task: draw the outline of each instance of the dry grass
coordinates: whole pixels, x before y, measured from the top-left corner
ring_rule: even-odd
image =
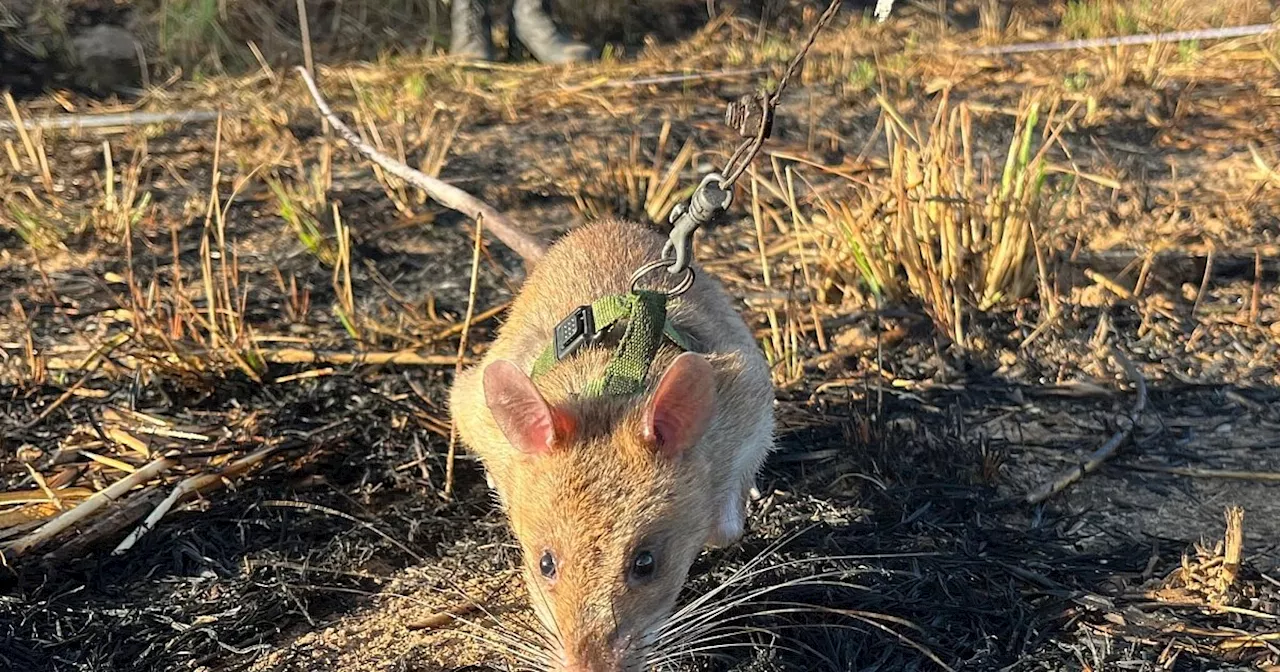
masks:
[[[162,70],[201,75],[250,72],[266,64],[273,66],[299,62],[307,48],[304,44],[295,2],[268,2],[264,0],[243,0],[231,3],[214,0],[138,0],[133,4],[143,27],[151,60]],[[393,53],[433,55],[448,45],[450,3],[440,0],[393,0],[386,2],[355,2],[331,3],[309,0],[304,3],[311,48],[318,63],[348,58],[374,60]],[[566,28],[604,47],[606,60],[624,44],[635,44],[645,37],[671,38],[686,33],[690,24],[706,18],[706,3],[696,0],[668,0],[640,5],[612,0],[605,2],[560,2],[555,9]],[[500,5],[494,11],[496,40],[500,49],[508,40]]]
[[[1114,0],[1068,0],[1062,10],[1061,28],[1065,36],[1072,38],[1092,38],[1179,30],[1191,26],[1226,25],[1232,21],[1232,8],[1227,4],[1195,2],[1187,0],[1125,2]]]
[[[117,187],[116,162],[110,142],[104,139],[102,146],[104,171],[101,180],[101,199],[93,206],[91,226],[96,235],[108,242],[121,242],[149,211],[151,203],[151,192],[143,189],[139,178],[147,166],[147,152],[145,140],[135,148],[132,155],[119,176],[119,186]]]
[[[265,181],[276,201],[276,211],[304,247],[326,265],[331,266],[336,262],[336,255],[332,244],[321,229],[322,225],[317,217],[317,212],[323,213],[328,205],[327,190],[322,182],[323,178],[313,173],[310,180],[300,183],[286,184],[279,176],[265,176]]]
[[[1278,41],[1029,56],[1010,65],[954,57],[952,39],[927,12],[884,28],[854,22],[818,45],[761,163],[741,182],[733,216],[699,236],[699,259],[739,297],[773,367],[788,432],[821,431],[783,438],[790,451],[777,464],[798,480],[770,495],[771,535],[803,519],[834,521],[844,543],[896,543],[894,535],[914,528],[931,553],[986,490],[950,500],[912,482],[928,470],[911,460],[887,474],[874,451],[856,470],[841,461],[901,427],[923,426],[920,445],[936,445],[948,492],[973,485],[955,474],[948,388],[935,384],[952,361],[1023,381],[1028,398],[1039,385],[1095,380],[1080,334],[1140,342],[1134,358],[1156,386],[1271,380],[1279,338],[1274,247],[1262,236],[1276,188],[1275,111],[1265,105]],[[90,136],[50,131],[0,137],[0,219],[25,242],[0,251],[2,371],[20,459],[0,462],[8,491],[0,495],[0,545],[7,547],[115,485],[129,491],[118,507],[92,508],[75,531],[62,530],[5,558],[25,570],[46,553],[59,562],[95,556],[90,540],[114,544],[157,511],[235,481],[256,464],[354,481],[332,486],[340,502],[380,507],[387,492],[434,503],[445,486],[448,425],[440,400],[448,377],[388,371],[391,366],[454,367],[484,345],[480,329],[501,312],[516,277],[503,256],[449,225],[421,227],[438,209],[416,192],[333,149],[292,79],[266,74],[175,85],[148,98],[147,107],[227,108],[222,124]],[[789,54],[789,42],[739,15],[678,46],[578,70],[505,65],[481,69],[410,57],[378,66],[324,67],[342,113],[374,144],[538,220],[570,224],[614,213],[658,223],[735,140],[718,123],[723,98],[750,90],[757,81],[717,71],[772,64]],[[973,604],[990,617],[986,579],[1010,594],[990,623],[938,618],[932,592],[866,592],[892,602],[904,594],[929,596],[914,621],[952,633],[935,648],[951,663],[989,633],[1050,632],[1007,615],[1045,611],[1042,590],[1071,595],[1078,586],[1031,581],[998,566],[1032,546],[1019,526],[996,563],[974,566],[966,555],[934,573],[903,566],[902,576],[955,588],[977,580]],[[1043,457],[1054,469],[1071,460],[1071,438],[1029,447],[1019,438],[987,454],[982,481],[1016,489],[1007,472]],[[207,623],[223,639],[180,643],[213,660],[220,642],[279,641],[254,629],[260,624],[307,627],[302,617],[273,618],[245,597],[253,627],[231,634],[227,620]],[[980,442],[1015,408],[1029,417],[1056,402],[1076,422],[1084,401],[1050,401],[1046,398],[990,402]],[[168,625],[131,624],[126,638],[147,642],[158,670],[171,668]],[[1072,255],[1116,250],[1145,258],[1070,275]],[[903,326],[931,320],[965,349],[945,351]],[[95,108],[77,100],[26,102],[9,116]],[[460,460],[454,502],[477,508],[467,463]],[[151,534],[170,535],[213,518],[192,509]],[[707,78],[655,84],[634,79],[696,70]],[[884,530],[865,535],[865,507],[886,510]],[[947,540],[959,548],[990,541],[984,527]],[[1019,15],[994,39],[1019,40],[1029,18]],[[359,462],[314,467],[346,446]],[[1223,277],[1239,265],[1241,246],[1247,253],[1246,283]],[[434,509],[403,527],[405,537],[433,523]],[[1024,352],[1009,347],[1030,333],[1043,335]],[[1187,258],[1217,245],[1211,265]],[[1109,400],[1090,412],[1110,423]],[[1233,406],[1217,423],[1243,423]],[[562,131],[575,134],[567,160]],[[1194,273],[1165,269],[1184,260]],[[1178,355],[1177,368],[1154,363]]]
[[[823,221],[829,233],[843,242],[843,250],[830,264],[841,275],[857,274],[872,293],[896,302],[911,296],[919,300],[943,332],[964,345],[967,314],[1011,305],[1047,286],[1039,233],[1048,229],[1054,214],[1046,182],[1046,153],[1052,142],[1051,130],[1053,115],[1041,126],[1041,102],[1028,102],[1019,108],[1004,157],[975,154],[973,116],[965,104],[952,107],[944,94],[928,127],[908,122],[887,100],[880,98],[889,160],[888,170],[854,186],[853,200],[822,198]]]
[[[611,216],[638,219],[660,225],[665,224],[675,205],[689,198],[695,185],[682,184],[697,151],[692,138],[686,139],[672,157],[667,156],[672,147],[670,121],[663,123],[654,147],[646,156],[642,134],[638,130],[632,134],[624,156],[618,158],[609,146],[589,141],[575,144],[573,161],[583,168],[577,176],[570,176],[564,187],[572,198],[579,214],[589,220]]]
[[[30,146],[34,148],[35,166],[47,188],[38,190],[29,185],[11,187],[4,207],[9,217],[0,217],[0,227],[10,230],[32,248],[49,252],[65,248],[64,243],[67,237],[89,233],[108,244],[122,243],[130,228],[137,225],[151,210],[151,193],[144,188],[141,177],[148,167],[145,141],[135,148],[128,161],[121,161],[115,156],[109,139],[101,142],[103,172],[94,176],[95,185],[89,191],[90,197],[72,201],[55,189],[41,132],[35,133]]]
[[[167,71],[177,69],[189,74],[240,73],[260,68],[260,58],[273,65],[300,61],[303,51],[296,3],[255,0],[227,3],[216,0],[140,0],[134,4],[149,37],[156,64]],[[310,0],[306,4],[312,46],[317,47],[316,58],[322,61],[343,57],[376,58],[381,50],[432,53],[448,30],[448,6],[438,0],[395,0],[388,2],[354,2],[333,4]]]

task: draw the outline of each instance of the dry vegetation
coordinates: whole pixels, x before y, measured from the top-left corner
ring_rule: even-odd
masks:
[[[731,215],[699,238],[699,260],[734,292],[775,368],[783,431],[744,545],[703,557],[690,593],[689,637],[671,662],[743,669],[1280,669],[1280,87],[1280,35],[998,56],[964,54],[975,46],[1257,23],[1272,20],[1267,3],[1077,2],[1055,3],[906,4],[883,26],[849,12],[819,42],[781,109],[773,140],[738,186]],[[444,391],[458,363],[480,354],[519,280],[519,263],[498,244],[474,248],[471,225],[329,139],[298,81],[277,64],[297,57],[286,5],[162,1],[152,8],[156,76],[186,68],[203,76],[166,82],[132,104],[92,101],[64,91],[5,104],[10,121],[111,111],[218,111],[202,122],[0,132],[0,663],[19,670],[432,670],[499,661],[526,616],[510,572],[516,552],[470,458],[454,461]],[[721,122],[724,104],[776,77],[820,5],[764,6],[696,3],[671,12],[702,27],[671,42],[681,26],[648,25],[631,9],[583,11],[577,19],[612,55],[592,67],[460,66],[428,55],[444,13],[433,2],[345,3],[330,11],[309,2],[320,82],[333,106],[373,145],[474,192],[551,236],[585,219],[619,214],[664,226],[669,213],[738,141]],[[1072,483],[1037,507],[1024,499],[1065,472]],[[1112,434],[1121,440],[1080,478],[1080,464]],[[1105,353],[1115,348],[1133,371],[1114,370]]]

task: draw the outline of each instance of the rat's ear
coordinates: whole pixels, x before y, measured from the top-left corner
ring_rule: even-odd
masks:
[[[552,449],[572,431],[572,424],[568,416],[546,402],[529,377],[512,362],[505,360],[498,360],[488,365],[483,372],[483,385],[486,404],[503,434],[513,446],[527,454],[542,454]]]
[[[715,373],[705,358],[695,353],[685,353],[678,356],[663,375],[645,411],[643,422],[644,436],[664,458],[674,458],[697,443],[707,429],[716,405]]]

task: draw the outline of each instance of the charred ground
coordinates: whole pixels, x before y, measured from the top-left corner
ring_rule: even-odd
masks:
[[[1280,145],[1277,38],[984,58],[956,54],[992,38],[963,6],[946,15],[908,6],[886,26],[844,21],[822,42],[786,101],[755,188],[740,189],[733,215],[703,237],[698,257],[731,288],[778,363],[782,450],[767,466],[743,545],[702,557],[689,599],[714,588],[762,553],[771,569],[735,585],[740,592],[798,582],[722,613],[721,657],[690,666],[738,669],[1271,669],[1280,664],[1280,376]],[[148,110],[223,108],[220,122],[107,131],[45,131],[26,141],[5,131],[14,159],[0,160],[0,213],[1,477],[7,489],[0,503],[0,662],[16,670],[441,670],[503,668],[502,647],[440,613],[517,628],[527,617],[514,573],[518,554],[471,458],[458,454],[450,498],[443,497],[449,442],[445,397],[469,300],[475,303],[469,355],[481,351],[523,271],[509,251],[486,243],[471,296],[471,228],[328,142],[296,79],[282,71],[175,86],[143,100]],[[684,41],[590,69],[466,68],[431,59],[321,70],[321,85],[337,109],[387,145],[550,235],[601,213],[648,218],[676,201],[660,184],[669,171],[685,189],[736,140],[719,122],[724,106],[756,85],[741,75],[654,84],[634,83],[656,73],[764,67],[775,73],[805,22],[800,10],[762,31],[753,14],[725,17]],[[1056,314],[1042,292],[981,312],[969,309],[964,344],[936,326],[937,308],[918,298],[876,299],[821,198],[856,203],[856,189],[891,172],[883,136],[887,106],[926,133],[944,92],[973,113],[972,157],[999,164],[1030,94],[1066,118],[1047,181],[1062,197],[1040,234]],[[1105,354],[1108,344],[1129,355],[1149,388],[1149,402],[1117,457],[1041,506],[1023,497],[1127,426],[1136,387]],[[86,522],[19,555],[13,549],[50,519],[169,449],[178,463]],[[1093,25],[1061,7],[1014,7],[999,42],[1071,36]],[[110,552],[183,479],[222,471],[227,477],[171,511],[127,553]],[[1243,3],[1220,17],[1183,2],[1152,30],[1268,20],[1265,3]],[[1243,507],[1243,563],[1223,586],[1225,510]],[[94,102],[45,96],[20,105],[26,118]],[[799,224],[776,176],[797,174]],[[398,353],[399,363],[351,363],[371,353]],[[1123,27],[1114,5],[1092,20]],[[767,600],[839,609],[793,611]],[[264,456],[243,472],[229,467],[256,454]],[[825,571],[839,584],[800,580]]]

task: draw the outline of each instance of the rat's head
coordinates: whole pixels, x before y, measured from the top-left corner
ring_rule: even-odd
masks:
[[[651,393],[640,399],[595,398],[550,404],[521,370],[506,360],[490,364],[483,373],[486,404],[515,453],[510,473],[497,483],[524,554],[524,573],[534,609],[557,643],[552,655],[553,669],[577,672],[602,672],[634,669],[641,664],[648,639],[671,612],[690,567],[707,538],[713,509],[704,460],[696,448],[710,424],[716,405],[715,374],[705,358],[688,352],[675,358]]]

